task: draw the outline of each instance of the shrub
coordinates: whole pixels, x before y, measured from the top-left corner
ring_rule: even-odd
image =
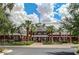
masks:
[[[78,42],[76,41],[71,42],[74,44],[78,44]]]
[[[33,44],[33,41],[22,41],[20,42],[14,42],[11,44],[16,45],[29,45]]]
[[[25,45],[30,45],[34,43],[33,41],[29,41],[25,42]]]
[[[77,50],[78,55],[79,54],[79,50]]]
[[[11,44],[16,45],[24,45],[24,43],[22,42],[14,42]]]

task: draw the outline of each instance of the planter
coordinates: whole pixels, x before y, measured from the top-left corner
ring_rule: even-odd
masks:
[[[79,50],[77,46],[75,49],[74,47],[75,51],[74,53],[77,55],[79,55]]]
[[[13,50],[4,49],[6,50],[2,51],[4,53],[9,53],[13,51]]]
[[[13,50],[8,49],[4,48],[0,48],[0,55],[4,55],[5,53],[9,53],[13,51]]]
[[[76,55],[79,55],[79,53],[75,52]]]
[[[79,55],[79,50],[78,50],[74,53],[77,55]]]

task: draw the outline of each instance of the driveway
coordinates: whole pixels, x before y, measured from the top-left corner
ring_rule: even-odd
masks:
[[[75,50],[72,48],[36,48],[24,47],[6,47],[6,48],[14,50],[13,51],[13,52],[6,54],[4,55],[76,55],[74,54]]]

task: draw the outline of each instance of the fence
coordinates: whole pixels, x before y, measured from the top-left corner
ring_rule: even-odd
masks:
[[[27,41],[27,36],[23,35],[0,35],[0,41],[5,40],[16,40],[23,41]],[[74,40],[79,41],[78,36],[66,35],[47,35],[48,39],[50,36],[50,39],[58,40],[62,39],[61,40],[67,39],[65,40],[73,41]],[[35,37],[30,37],[31,39]],[[38,37],[41,38],[41,37],[42,36]],[[42,37],[43,39],[43,36]],[[36,38],[37,38],[37,37],[36,36]],[[45,37],[44,36],[44,38],[45,38]]]

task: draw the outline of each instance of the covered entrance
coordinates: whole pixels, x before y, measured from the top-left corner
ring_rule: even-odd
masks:
[[[32,40],[36,42],[42,42],[47,40],[48,39],[48,35],[32,35]]]

